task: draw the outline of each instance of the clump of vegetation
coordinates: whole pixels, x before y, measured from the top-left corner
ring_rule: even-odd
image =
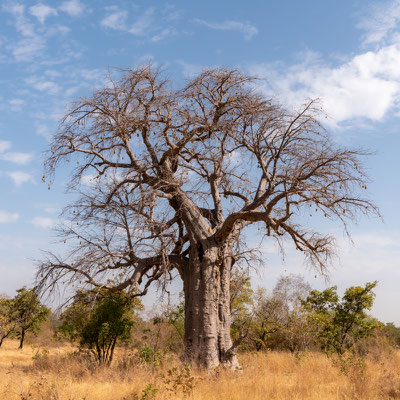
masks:
[[[341,356],[347,350],[354,348],[361,339],[366,337],[370,334],[372,330],[378,326],[378,321],[367,314],[366,311],[371,309],[375,296],[373,290],[377,284],[376,280],[375,282],[366,284],[365,287],[358,286],[348,288],[341,300],[337,293],[337,287],[334,286],[321,292],[315,290],[311,291],[306,300],[302,302],[305,311],[308,319],[314,329],[322,350],[328,353],[335,353]]]
[[[80,291],[76,294],[72,303],[63,313],[61,316],[62,323],[58,329],[59,333],[68,338],[73,342],[78,340],[81,347],[89,349],[100,364],[111,364],[117,340],[121,343],[131,340],[131,330],[134,324],[135,318],[135,310],[143,308],[141,302],[135,297],[130,297],[127,293],[121,292],[110,293],[106,291],[98,290],[93,291]]]
[[[144,346],[140,348],[138,353],[139,359],[140,362],[149,365],[155,366],[159,366],[162,362],[162,354],[160,350],[161,349],[154,348],[148,345],[144,345]]]
[[[196,385],[195,377],[192,375],[190,366],[187,364],[180,368],[176,367],[171,368],[167,372],[163,377],[163,382],[167,391],[172,395],[177,396],[180,392],[186,397],[191,396]]]
[[[30,332],[36,335],[40,332],[43,322],[47,320],[50,314],[50,309],[41,303],[38,295],[34,289],[28,289],[24,287],[17,290],[17,293],[15,297],[11,299],[7,298],[0,298],[0,348],[5,338],[10,337],[17,337],[19,340],[19,349],[23,348],[25,338],[27,333]]]
[[[0,347],[1,347],[5,339],[13,333],[15,329],[15,322],[12,317],[11,307],[12,305],[12,300],[7,298],[0,298]]]

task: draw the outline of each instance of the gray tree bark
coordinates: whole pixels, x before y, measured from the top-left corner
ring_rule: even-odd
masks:
[[[235,368],[239,366],[235,350],[232,344],[230,332],[231,319],[230,312],[230,282],[232,262],[230,251],[221,251],[217,244],[209,241],[204,241],[191,251],[190,264],[189,269],[184,274],[185,312],[185,346],[186,358],[191,362],[211,370],[221,365],[230,368]]]

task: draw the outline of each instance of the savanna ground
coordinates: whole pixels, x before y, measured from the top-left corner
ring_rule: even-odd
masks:
[[[243,370],[237,372],[220,370],[211,375],[204,372],[186,369],[174,355],[165,356],[161,364],[155,365],[138,361],[136,350],[118,349],[117,353],[111,367],[98,367],[87,358],[77,355],[75,347],[49,342],[45,348],[34,341],[17,351],[18,342],[8,340],[0,350],[0,398],[6,400],[59,400],[91,400],[182,399],[312,399],[385,399],[400,398],[400,351],[384,351],[378,348],[362,362],[357,359],[348,359],[340,364],[320,353],[301,353],[294,355],[284,352],[274,352],[244,353],[239,356]]]

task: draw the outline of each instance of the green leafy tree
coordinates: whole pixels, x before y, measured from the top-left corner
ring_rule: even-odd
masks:
[[[171,309],[167,311],[166,315],[168,323],[172,325],[175,329],[180,338],[183,340],[184,336],[185,311],[185,305],[183,300],[176,305],[176,306]]]
[[[15,326],[15,322],[13,321],[11,313],[12,300],[8,298],[2,297],[4,298],[0,298],[0,348],[2,345],[4,340],[8,337],[14,332]]]
[[[27,332],[31,332],[35,335],[39,334],[43,322],[47,320],[50,314],[50,309],[41,303],[37,294],[34,289],[29,289],[25,287],[17,290],[17,294],[12,300],[10,309],[11,315],[11,320],[14,325],[15,332],[20,341],[19,349],[23,349],[24,340]]]
[[[321,348],[327,353],[336,353],[341,356],[347,349],[353,348],[361,338],[368,336],[377,325],[377,321],[366,313],[372,307],[375,296],[373,289],[377,286],[377,281],[371,283],[367,283],[365,287],[357,286],[351,287],[346,290],[344,295],[341,300],[338,295],[336,285],[321,292],[315,290],[311,291],[306,300],[302,303],[309,322],[314,326]]]
[[[64,312],[61,317],[63,322],[59,328],[59,332],[73,341],[79,340],[80,346],[89,349],[94,355],[100,364],[110,365],[112,361],[115,347],[118,341],[126,341],[130,339],[131,335],[131,330],[134,324],[135,316],[134,310],[142,308],[141,302],[136,298],[132,298],[124,292],[109,293],[101,290],[95,291],[81,291],[77,293],[72,304]]]
[[[247,271],[240,270],[239,268],[235,268],[232,272],[230,286],[231,284],[230,299],[231,325],[231,335],[234,340],[234,345],[239,345],[248,335],[252,320],[252,314],[253,298],[254,292],[251,287],[250,277]]]

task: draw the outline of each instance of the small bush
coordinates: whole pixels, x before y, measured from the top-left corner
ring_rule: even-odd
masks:
[[[195,378],[191,373],[190,365],[186,365],[180,368],[175,367],[167,371],[167,374],[163,376],[163,382],[167,391],[175,396],[177,396],[180,392],[186,397],[191,396],[196,385]]]
[[[158,366],[162,364],[163,356],[162,357],[162,352],[158,349],[154,349],[150,346],[149,345],[145,345],[140,349],[138,354],[140,362],[149,365]]]

